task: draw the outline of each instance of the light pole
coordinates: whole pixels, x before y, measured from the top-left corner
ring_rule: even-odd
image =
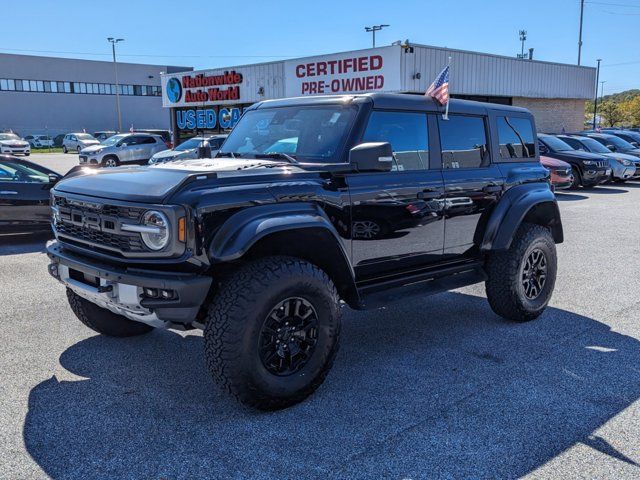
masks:
[[[380,25],[376,25],[368,27],[364,27],[366,32],[370,32],[372,33],[373,47],[374,49],[376,47],[376,43],[375,38],[376,31],[379,31],[386,27],[387,27],[391,26],[386,24],[382,24]]]
[[[115,47],[118,42],[124,41],[124,38],[116,38],[110,37],[106,40],[112,44],[112,49],[114,68],[115,74],[116,96],[116,104],[118,120],[118,132],[121,133],[122,131],[122,122],[120,104],[120,97],[117,66],[116,56],[116,52]]]
[[[598,91],[599,76],[600,64],[602,60],[603,59],[597,59],[597,70],[596,77],[594,106],[593,119],[593,126],[594,130],[597,128],[596,125],[597,107],[598,103],[598,94],[597,89]]]
[[[578,65],[581,65],[581,56],[582,40],[583,22],[584,4],[584,0],[581,0],[580,13],[579,37],[578,48]]]
[[[606,81],[600,81],[601,89],[600,97],[601,103],[603,102],[604,90],[604,83],[606,83]]]

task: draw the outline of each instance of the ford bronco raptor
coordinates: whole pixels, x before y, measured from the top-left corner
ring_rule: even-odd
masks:
[[[364,94],[264,101],[249,107],[214,159],[190,160],[149,167],[124,167],[83,174],[77,172],[56,184],[51,196],[55,241],[48,245],[49,273],[65,285],[69,304],[81,322],[101,334],[122,337],[144,334],[156,328],[204,329],[206,363],[214,378],[242,402],[260,409],[281,409],[307,398],[324,381],[338,350],[342,302],[354,309],[376,308],[407,296],[426,295],[485,281],[488,302],[495,313],[514,322],[533,320],[543,312],[553,292],[557,268],[555,244],[564,241],[558,205],[550,187],[548,171],[540,165],[533,116],[525,109],[457,100],[451,101],[448,119],[443,118],[442,108],[426,97],[398,94]]]

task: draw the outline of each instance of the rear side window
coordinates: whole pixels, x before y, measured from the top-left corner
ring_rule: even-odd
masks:
[[[395,168],[400,171],[413,170],[422,170],[428,168],[428,142],[427,119],[426,114],[409,112],[397,112],[373,111],[371,115],[362,142],[389,142],[393,149],[396,162]]]
[[[497,124],[499,144],[499,151],[501,159],[535,158],[535,148],[533,131],[533,127],[530,120],[526,118],[500,116],[496,118]]]
[[[155,138],[151,137],[142,137],[142,140],[139,142],[137,143],[144,144],[155,144],[156,142]]]
[[[487,135],[484,117],[450,115],[449,119],[445,120],[438,116],[442,155],[443,168],[447,169],[456,168],[477,168],[485,165],[488,161],[489,156]]]

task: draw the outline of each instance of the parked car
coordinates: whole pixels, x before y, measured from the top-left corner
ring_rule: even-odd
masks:
[[[80,164],[101,166],[106,167],[114,167],[125,164],[146,164],[153,155],[162,151],[167,150],[167,146],[162,137],[156,135],[130,133],[115,135],[107,139],[101,144],[90,146],[82,150],[79,156]]]
[[[640,158],[640,150],[624,140],[614,135],[606,133],[588,133],[581,132],[576,135],[585,136],[592,138],[608,148],[611,152],[629,154]]]
[[[78,175],[61,181],[52,192],[53,222],[57,241],[48,244],[49,273],[66,287],[68,302],[80,321],[101,334],[122,337],[140,335],[158,328],[204,328],[204,354],[213,377],[245,404],[264,409],[283,408],[302,401],[319,387],[330,370],[338,348],[342,302],[356,309],[375,308],[396,301],[485,281],[489,305],[500,316],[518,322],[534,320],[543,312],[553,293],[557,270],[556,244],[564,240],[557,201],[548,183],[549,173],[538,161],[533,116],[524,108],[452,99],[447,120],[442,120],[441,107],[426,97],[397,94],[364,94],[327,97],[308,97],[258,102],[247,109],[214,159],[158,165],[148,168],[103,170],[93,175]],[[354,236],[354,226],[377,210],[382,212],[402,207],[402,227],[374,236]],[[271,153],[267,147],[285,138],[297,138],[295,152]]]
[[[61,176],[46,168],[16,157],[7,155],[0,155],[0,233],[5,234],[46,231],[51,232],[51,213],[49,203],[51,187],[59,180]]]
[[[615,153],[594,139],[584,136],[574,135],[576,136],[560,135],[558,137],[576,150],[594,153],[605,156],[609,158],[612,171],[611,178],[613,181],[622,182],[635,177],[640,177],[640,158],[630,155],[622,153]]]
[[[228,135],[224,134],[218,134],[206,137],[194,137],[185,141],[173,149],[159,152],[153,155],[149,161],[149,165],[177,160],[185,160],[198,158],[200,147],[207,149],[208,154],[208,158],[214,157],[222,144]]]
[[[53,140],[50,136],[46,135],[29,135],[23,138],[29,143],[32,148],[46,148],[53,147]]]
[[[173,148],[172,138],[170,130],[154,129],[136,129],[131,133],[146,133],[161,136],[167,145],[169,149]]]
[[[0,154],[10,154],[14,155],[19,154],[29,156],[31,152],[31,148],[30,144],[26,141],[21,139],[19,136],[14,133],[0,133]]]
[[[93,145],[98,145],[101,143],[91,135],[87,133],[70,133],[64,136],[62,149],[64,153],[68,153],[70,151],[75,151],[79,153],[83,149]]]
[[[573,184],[574,180],[572,172],[572,168],[570,164],[561,160],[541,155],[540,157],[540,161],[543,166],[550,171],[552,185],[554,186],[555,190],[570,189]]]
[[[539,148],[541,155],[565,161],[571,165],[574,181],[571,188],[586,187],[595,186],[608,181],[611,174],[611,169],[609,159],[601,155],[575,150],[565,142],[555,136],[546,134],[538,134]]]
[[[609,134],[614,135],[624,140],[629,143],[636,148],[640,148],[640,133],[632,131],[625,130],[621,130],[610,130],[605,133]]]
[[[113,131],[98,131],[93,133],[93,137],[100,141],[101,142],[112,136],[117,134],[119,132]]]

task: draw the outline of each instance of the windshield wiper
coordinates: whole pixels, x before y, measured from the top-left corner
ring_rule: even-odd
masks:
[[[282,159],[292,164],[297,164],[299,163],[296,158],[292,156],[285,153],[279,152],[266,152],[268,153],[254,154],[254,158],[265,158]]]
[[[239,158],[243,155],[239,153],[229,152],[225,152],[219,151],[216,155],[215,157],[218,158],[225,157],[234,158]]]

